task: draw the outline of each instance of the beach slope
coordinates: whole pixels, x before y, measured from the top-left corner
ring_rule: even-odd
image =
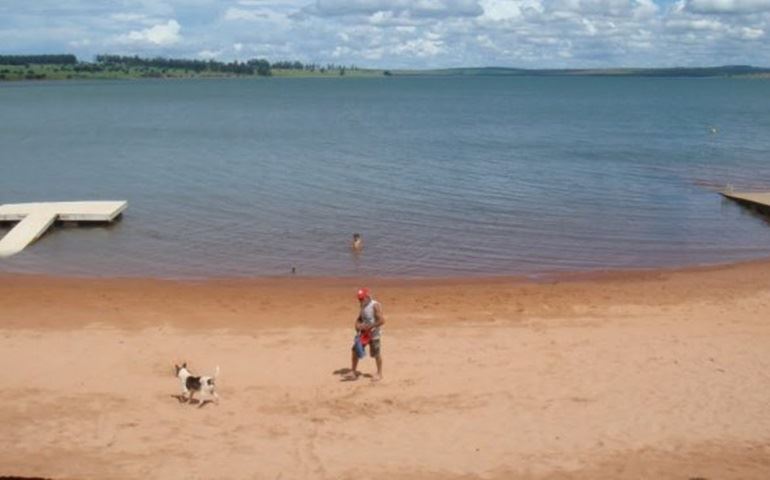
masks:
[[[375,365],[368,358],[361,362],[365,376],[354,382],[343,381],[349,363],[358,281],[297,278],[182,282],[142,279],[77,279],[23,276],[0,276],[0,376],[5,398],[0,405],[0,474],[68,479],[200,478],[437,479],[693,479],[765,479],[770,477],[770,324],[770,263],[760,262],[718,268],[586,276],[533,282],[506,278],[369,282],[386,315],[383,341],[384,381],[369,381]],[[218,365],[220,404],[192,405],[179,402],[180,384],[173,374],[173,363],[184,360],[196,374],[210,374]]]

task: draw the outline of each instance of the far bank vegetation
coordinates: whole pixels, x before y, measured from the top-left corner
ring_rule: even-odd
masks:
[[[295,76],[321,77],[362,76],[382,75],[382,71],[361,69],[353,65],[348,66],[332,64],[303,63],[298,61],[284,61],[270,62],[265,59],[253,59],[245,61],[222,62],[213,60],[180,59],[163,57],[145,58],[137,56],[97,55],[94,62],[80,62],[75,55],[67,54],[55,55],[0,55],[0,81],[31,80],[102,79],[167,78],[211,78],[244,77]]]
[[[770,69],[745,65],[702,67],[586,69],[525,69],[501,67],[436,69],[430,70],[389,70],[365,69],[352,65],[305,63],[287,60],[271,62],[265,59],[254,59],[243,61],[222,62],[214,60],[184,59],[160,57],[148,58],[105,54],[96,56],[93,62],[80,61],[73,54],[53,54],[49,55],[0,55],[0,81],[90,79],[128,79],[151,78],[164,79],[189,78],[268,77],[272,76],[289,77],[416,77],[461,77],[465,76],[482,77],[546,76],[595,77],[724,77],[769,79]]]

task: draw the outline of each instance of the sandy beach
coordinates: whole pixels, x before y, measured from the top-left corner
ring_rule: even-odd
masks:
[[[145,279],[84,279],[12,275],[0,276],[0,382],[6,399],[0,405],[0,474],[59,479],[417,479],[770,479],[770,322],[770,261],[711,268],[566,276],[535,282],[514,278],[411,280],[291,278],[189,281]],[[384,380],[345,381],[340,373],[349,366],[352,324],[357,312],[355,289],[365,282],[383,304],[386,321],[383,337]],[[210,374],[219,365],[220,405],[191,406],[175,399],[180,389],[172,365],[185,359],[195,374]],[[369,357],[361,362],[365,375],[376,371]]]

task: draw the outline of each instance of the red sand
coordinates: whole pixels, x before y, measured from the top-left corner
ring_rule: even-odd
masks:
[[[770,478],[770,322],[770,262],[757,262],[717,268],[580,276],[536,284],[512,278],[414,281],[374,280],[368,284],[384,307],[384,381],[342,382],[338,371],[348,367],[359,280],[297,278],[179,282],[144,279],[80,279],[0,275],[0,358],[5,399],[0,406],[0,475],[40,476],[49,478],[282,479],[304,478],[505,479]],[[180,391],[171,363],[185,359],[198,374],[208,374],[219,364],[221,404],[195,408],[173,398]],[[375,371],[372,359],[362,361],[365,374]]]

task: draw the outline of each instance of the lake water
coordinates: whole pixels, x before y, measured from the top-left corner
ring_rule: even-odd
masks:
[[[556,272],[710,264],[770,256],[770,227],[764,219],[720,198],[714,190],[729,183],[738,188],[770,189],[770,82],[760,80],[652,78],[466,78],[286,79],[28,83],[0,85],[0,202],[126,199],[130,204],[121,222],[109,228],[57,228],[17,256],[0,260],[0,271],[102,276],[197,277],[287,275],[294,265],[298,275],[408,277],[470,275],[537,275]],[[348,247],[352,232],[362,232],[366,244],[362,256],[353,256]]]

